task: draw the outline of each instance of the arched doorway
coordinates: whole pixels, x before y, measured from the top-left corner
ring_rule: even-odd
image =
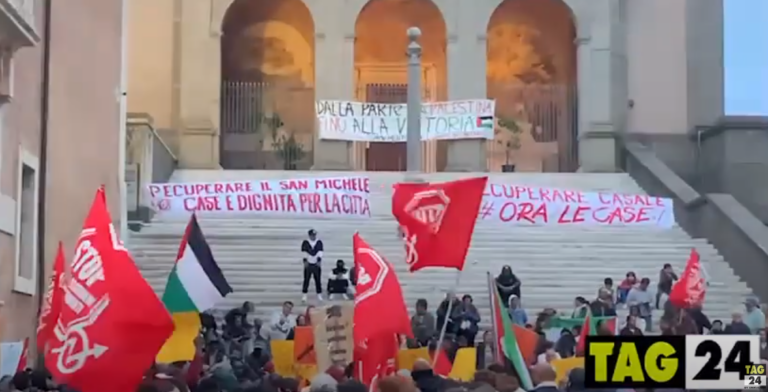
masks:
[[[430,0],[370,0],[359,13],[355,26],[355,43],[354,48],[356,99],[360,101],[387,103],[405,103],[407,87],[407,62],[406,49],[409,41],[405,31],[412,26],[420,28],[422,33],[419,43],[422,47],[422,96],[424,101],[444,100],[446,96],[446,25],[439,8]],[[406,143],[356,143],[354,156],[356,168],[377,171],[403,171],[406,167]],[[435,142],[423,142],[422,155],[423,159],[422,166],[426,171],[434,171],[438,167],[444,167],[446,149]]]
[[[571,9],[561,0],[504,0],[491,15],[487,30],[487,96],[496,100],[496,138],[488,143],[488,163],[490,171],[574,171],[578,164],[576,153],[577,149],[576,53],[575,38],[576,30]]]
[[[255,169],[303,170],[311,168],[314,133],[314,23],[311,13],[301,0],[237,0],[227,9],[222,28],[221,56],[222,60],[220,164],[226,169]]]

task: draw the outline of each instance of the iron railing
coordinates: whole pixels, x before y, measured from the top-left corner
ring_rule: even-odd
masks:
[[[294,84],[231,82],[225,81],[221,88],[221,119],[220,160],[221,166],[225,169],[307,170],[312,167],[315,123],[314,88]]]
[[[148,207],[150,203],[143,191],[148,184],[167,182],[177,167],[178,159],[173,151],[158,131],[154,128],[152,118],[146,114],[129,113],[127,118],[126,167],[126,181],[130,188],[128,198],[130,220],[143,220],[147,218],[140,211],[144,207]]]
[[[34,11],[35,7],[35,0],[7,0],[9,4],[13,6],[18,14],[24,19],[29,26],[36,28],[36,23]]]
[[[313,165],[313,150],[315,135],[315,93],[313,88],[289,83],[272,83],[224,82],[221,89],[221,125],[220,158],[222,167],[229,169],[307,170]],[[576,87],[572,85],[493,84],[488,86],[488,97],[496,100],[496,116],[495,139],[487,141],[487,170],[492,171],[510,170],[546,172],[575,171],[578,166],[577,146],[578,118]],[[405,170],[405,149],[398,143],[378,143],[371,149],[372,143],[355,143],[352,159],[357,170]],[[356,87],[355,100],[370,102],[406,103],[407,84],[367,84]],[[446,165],[447,142],[424,142],[424,171],[442,171]],[[425,102],[438,100],[440,86],[425,86],[422,97]]]
[[[489,84],[488,89],[488,97],[496,100],[496,138],[492,141],[488,141],[488,171],[503,171],[513,164],[518,171],[553,172],[570,172],[578,169],[578,113],[576,87],[571,85]]]

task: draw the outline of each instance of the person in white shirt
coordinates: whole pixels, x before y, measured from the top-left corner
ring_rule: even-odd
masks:
[[[296,325],[296,316],[292,314],[292,312],[294,305],[290,300],[283,303],[282,309],[274,313],[271,318],[268,330],[269,336],[265,337],[265,338],[273,340],[285,340],[289,333]]]
[[[322,274],[321,265],[324,249],[322,241],[317,238],[317,233],[314,229],[308,230],[308,238],[303,241],[301,246],[301,250],[303,254],[303,262],[304,268],[303,272],[302,297],[302,301],[306,302],[310,280],[314,280],[317,297],[319,301],[323,301],[322,292],[322,287],[321,278]]]

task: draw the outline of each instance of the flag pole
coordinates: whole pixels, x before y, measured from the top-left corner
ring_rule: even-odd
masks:
[[[446,312],[446,314],[443,325],[442,324],[441,329],[435,352],[435,355],[433,355],[432,364],[433,369],[435,366],[441,350],[443,341],[445,337],[448,322],[452,311],[454,301],[453,297],[449,302]],[[458,290],[462,270],[457,270],[454,286],[454,293],[457,288]]]
[[[492,320],[492,329],[494,344],[492,348],[494,360],[498,363],[503,363],[503,359],[498,338],[500,329],[503,327],[498,325],[497,314],[496,312],[499,305],[496,297],[498,294],[494,279],[490,271],[486,271],[487,275],[490,307]],[[489,364],[485,364],[486,368]]]

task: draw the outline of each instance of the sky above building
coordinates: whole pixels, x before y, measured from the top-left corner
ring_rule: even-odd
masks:
[[[759,115],[768,116],[768,1],[732,0],[724,0],[724,30],[725,106],[725,113],[729,115]]]

